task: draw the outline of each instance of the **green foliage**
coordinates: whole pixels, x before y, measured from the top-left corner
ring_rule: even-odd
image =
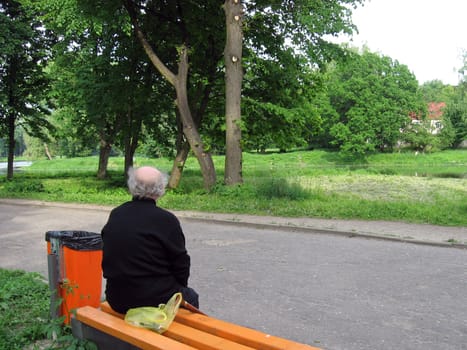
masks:
[[[242,136],[244,149],[263,151],[268,148],[278,148],[284,151],[307,145],[319,131],[326,116],[320,115],[320,94],[322,89],[319,69],[327,62],[344,54],[344,50],[323,40],[324,35],[335,35],[341,32],[349,33],[353,30],[350,8],[362,1],[328,1],[318,3],[308,0],[303,1],[270,3],[262,2],[246,3],[246,17],[244,61],[245,71],[242,106],[243,120]]]
[[[19,179],[16,181],[7,181],[4,185],[4,190],[9,191],[13,193],[20,193],[25,194],[33,192],[40,193],[45,191],[42,181],[33,179]]]
[[[24,346],[39,339],[44,339],[46,335],[46,330],[49,320],[48,316],[50,300],[48,286],[39,274],[35,274],[25,273],[21,271],[11,271],[0,269],[0,348],[7,350],[23,349]]]
[[[287,108],[268,102],[260,102],[248,98],[244,98],[246,117],[244,137],[244,145],[246,149],[264,151],[268,148],[275,147],[285,150],[305,146],[307,137],[312,133],[312,129],[319,126],[319,117],[310,110],[305,105],[301,107],[291,107]]]
[[[424,122],[411,124],[407,126],[401,136],[401,140],[406,144],[410,146],[411,149],[422,152],[429,152],[438,151],[440,148],[440,139],[435,135],[430,132],[430,121],[422,121]]]
[[[458,86],[453,86],[445,85],[440,81],[435,80],[421,85],[421,91],[425,99],[426,103],[435,102],[443,102],[447,105],[443,110],[443,114],[441,118],[442,128],[438,136],[424,143],[437,143],[441,149],[452,147],[457,147],[463,140],[467,138],[467,105],[465,95],[465,84],[461,81]]]
[[[167,120],[151,128],[143,128],[140,146],[138,149],[138,153],[150,158],[159,158],[161,157],[174,158],[176,154],[176,147],[175,132],[170,125],[169,117],[167,115]]]
[[[41,140],[37,138],[34,138],[26,134],[24,137],[25,149],[23,153],[22,151],[22,155],[26,158],[33,159],[39,159],[47,157],[45,151],[44,146],[44,141]]]
[[[72,336],[70,327],[62,325],[63,319],[59,318],[54,320],[50,320],[50,292],[46,281],[37,273],[29,273],[24,271],[0,269],[0,348],[4,350],[18,350],[42,348],[52,349],[85,350],[97,350],[96,346],[89,342],[77,339]]]
[[[95,128],[91,125],[87,125],[84,129],[82,125],[84,116],[74,110],[73,104],[69,104],[69,105],[55,109],[52,114],[52,122],[55,127],[51,142],[48,144],[52,157],[80,157],[89,156],[98,152],[98,141],[95,136]]]
[[[467,53],[464,53],[464,66],[459,68],[459,72],[461,77],[458,86],[443,85],[440,81],[433,81],[425,83],[420,87],[426,102],[445,102],[447,106],[443,109],[442,122],[443,127],[439,136],[439,143],[441,148],[446,148],[450,147],[455,148],[459,146],[464,140],[467,140],[467,80],[465,75],[467,64]]]
[[[449,122],[453,130],[453,135],[452,146],[457,147],[462,141],[467,140],[467,76],[465,75],[467,71],[467,50],[464,54],[464,66],[459,71],[463,76],[448,102],[443,117],[445,119]]]
[[[132,32],[128,17],[119,2],[109,2],[104,5],[96,7],[94,2],[72,1],[63,6],[57,6],[55,1],[44,0],[34,4],[44,12],[44,19],[47,26],[61,36],[61,40],[54,45],[55,59],[49,66],[49,72],[52,79],[52,94],[58,107],[54,114],[57,126],[54,147],[55,155],[72,157],[92,154],[99,146],[102,159],[98,171],[99,176],[106,176],[105,162],[112,146],[115,153],[118,149],[123,151],[127,159],[131,159],[142,137],[143,124],[150,130],[149,137],[165,140],[166,134],[157,132],[167,124],[167,110],[173,109],[172,99],[166,97],[168,93],[167,86],[148,64],[145,53]]]
[[[454,132],[452,144],[456,148],[462,141],[467,140],[467,93],[460,92],[459,97],[452,101],[452,103],[447,106],[445,113],[443,117],[447,120],[452,127]]]
[[[53,135],[55,142],[48,143],[52,154],[69,157],[90,155],[100,141],[102,147],[119,147],[130,158],[139,143],[143,142],[145,155],[166,155],[174,145],[178,130],[173,105],[174,93],[165,80],[150,67],[146,55],[132,33],[128,16],[120,1],[112,1],[96,6],[95,1],[67,1],[61,4],[54,0],[25,1],[44,22],[47,29],[59,37],[53,49],[55,56],[47,70],[53,83],[51,96],[55,103],[54,117],[57,130]],[[242,123],[244,147],[250,149],[262,149],[273,146],[284,150],[305,145],[321,126],[321,118],[315,104],[310,103],[317,90],[317,78],[314,74],[315,69],[343,52],[338,47],[323,40],[324,35],[335,35],[341,32],[350,33],[354,28],[351,22],[351,8],[364,1],[358,0],[333,0],[318,4],[309,0],[291,3],[285,1],[272,4],[264,1],[245,3],[244,24],[245,46],[243,62],[246,74],[244,94],[246,98],[244,119]],[[188,85],[190,104],[195,121],[199,123],[209,150],[223,152],[225,140],[224,101],[223,51],[225,44],[225,20],[222,7],[214,2],[186,2],[178,5],[179,11],[174,11],[172,4],[153,1],[135,1],[139,14],[141,27],[159,56],[169,69],[175,71],[178,63],[177,47],[183,42],[189,44],[190,65]]]
[[[310,103],[320,90],[319,81],[319,75],[308,69],[303,60],[294,57],[291,50],[281,53],[281,60],[289,63],[283,66],[273,60],[256,56],[252,53],[245,59],[248,70],[245,79],[243,106],[244,115],[243,142],[245,149],[263,151],[267,148],[278,148],[286,150],[305,146],[310,138],[320,126],[322,121],[314,105]]]
[[[420,90],[424,100],[426,103],[435,102],[443,102],[448,103],[451,99],[455,92],[455,87],[448,85],[444,85],[442,81],[438,80],[432,80],[434,81],[429,81],[420,86]]]
[[[0,116],[1,120],[11,119],[23,125],[26,131],[36,135],[41,135],[42,128],[50,126],[44,117],[47,113],[44,101],[48,83],[43,69],[48,60],[50,41],[54,37],[48,37],[49,33],[43,31],[42,24],[30,10],[17,1],[7,1],[0,4],[0,29],[2,36],[0,55],[0,102],[2,106],[0,110]],[[5,135],[9,124],[2,122],[0,126],[0,135]]]
[[[18,1],[5,1],[0,3],[0,31],[2,35],[0,42],[0,137],[6,137],[10,166],[10,170],[15,152],[14,148],[16,144],[16,129],[19,125],[28,134],[44,139],[48,138],[45,130],[53,128],[46,117],[50,113],[47,95],[49,84],[44,69],[50,56],[50,46],[55,37],[46,30],[35,14],[28,7],[24,6]],[[11,170],[6,177],[12,178]]]
[[[306,58],[306,65],[320,66],[342,52],[338,47],[324,40],[325,35],[335,35],[342,32],[349,34],[355,29],[351,21],[351,9],[364,2],[360,0],[336,0],[324,1],[300,0],[295,2],[283,1],[265,1],[245,2],[246,12],[250,17],[245,32],[245,41],[255,48],[260,56],[269,56],[278,63],[283,65],[285,69],[289,62],[282,61],[279,52],[290,47],[287,42],[292,43],[296,51]]]
[[[345,152],[362,155],[378,150],[382,151],[391,150],[395,147],[400,138],[400,131],[410,121],[408,113],[421,113],[424,109],[423,101],[418,91],[418,82],[406,66],[386,56],[382,56],[365,50],[362,54],[351,53],[343,60],[330,67],[326,82],[327,91],[329,96],[330,104],[337,114],[333,121],[325,123],[328,130],[324,130],[332,139],[328,142]]]

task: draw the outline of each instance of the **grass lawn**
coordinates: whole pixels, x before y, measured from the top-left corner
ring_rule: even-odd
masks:
[[[188,158],[180,187],[168,192],[160,201],[160,205],[171,210],[185,210],[277,216],[385,220],[458,226],[467,226],[467,150],[446,151],[430,154],[398,153],[372,155],[365,159],[348,159],[335,152],[317,150],[283,153],[243,153],[243,186],[222,186],[224,161],[224,156],[213,156],[218,178],[218,185],[209,192],[204,190],[198,164],[195,158]],[[116,205],[128,199],[123,172],[123,158],[114,156],[109,162],[109,177],[105,180],[97,180],[95,176],[98,162],[97,156],[84,158],[44,160],[34,161],[33,165],[15,174],[13,181],[0,180],[0,197],[37,199],[41,200]],[[135,166],[154,165],[168,173],[173,165],[169,159],[152,159],[136,157]]]

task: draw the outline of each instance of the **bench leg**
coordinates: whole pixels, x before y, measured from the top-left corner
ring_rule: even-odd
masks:
[[[90,341],[94,343],[99,350],[106,350],[110,349],[115,350],[138,350],[140,349],[132,345],[110,335],[100,331],[81,322],[72,317],[71,320],[72,333],[76,338]]]

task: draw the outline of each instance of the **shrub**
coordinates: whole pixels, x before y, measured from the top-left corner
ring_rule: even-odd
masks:
[[[48,313],[50,296],[48,286],[39,274],[22,272],[17,270],[12,271],[0,269],[0,348],[7,350],[21,349],[32,341],[46,338],[46,329],[49,319]]]
[[[296,200],[301,200],[306,199],[310,197],[310,192],[302,188],[299,184],[294,183],[290,183],[284,179],[280,178],[278,179],[268,179],[264,182],[260,182],[257,187],[256,190],[257,195],[270,199],[277,198],[281,199]]]
[[[45,192],[45,188],[42,182],[38,180],[29,179],[19,180],[15,179],[15,181],[11,181],[5,182],[4,186],[4,190],[11,193],[22,193],[41,192]]]

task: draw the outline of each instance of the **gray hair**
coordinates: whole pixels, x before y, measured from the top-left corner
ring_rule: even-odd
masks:
[[[127,183],[129,191],[133,197],[142,198],[150,198],[157,199],[161,197],[165,194],[165,188],[168,182],[168,175],[158,170],[161,176],[155,176],[152,181],[141,181],[136,174],[136,168],[130,167],[128,171],[128,178]]]

